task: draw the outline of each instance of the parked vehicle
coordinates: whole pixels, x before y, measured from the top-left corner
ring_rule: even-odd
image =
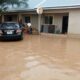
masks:
[[[20,23],[12,22],[5,22],[1,24],[0,29],[0,39],[4,39],[11,40],[18,39],[22,40],[23,38],[23,27],[18,24]]]

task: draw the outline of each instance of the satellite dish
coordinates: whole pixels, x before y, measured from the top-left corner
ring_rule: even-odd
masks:
[[[43,8],[42,7],[38,7],[36,11],[38,14],[42,14],[43,12]]]

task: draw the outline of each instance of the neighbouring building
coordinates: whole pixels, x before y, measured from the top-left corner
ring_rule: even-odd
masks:
[[[50,30],[51,31],[54,33],[65,34],[76,34],[80,35],[80,1],[78,0],[64,0],[66,1],[62,0],[29,0],[28,5],[30,6],[27,8],[11,9],[9,10],[1,16],[0,17],[0,22],[9,21],[14,21],[18,22],[21,18],[23,23],[27,23],[31,22],[33,28],[34,27],[38,29],[38,14],[36,12],[36,8],[39,6],[43,7],[43,14],[41,16],[41,32],[47,32],[48,34],[48,30],[49,28],[47,27],[51,27]]]

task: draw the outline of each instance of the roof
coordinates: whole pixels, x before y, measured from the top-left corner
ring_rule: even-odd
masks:
[[[11,10],[9,11],[15,11],[13,10],[20,11],[22,10],[23,11],[32,11],[36,8],[40,6],[44,8],[45,9],[57,9],[70,8],[80,8],[80,0],[28,0],[27,4],[28,2],[28,7],[22,8],[9,9]]]
[[[62,7],[66,6],[68,7],[69,6],[75,6],[80,5],[80,0],[47,0],[42,4],[40,5],[43,7],[61,7],[64,6]]]

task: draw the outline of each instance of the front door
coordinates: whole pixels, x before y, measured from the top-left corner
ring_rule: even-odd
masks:
[[[63,16],[63,21],[62,25],[63,23],[62,28],[62,34],[66,34],[68,30],[68,16]]]

